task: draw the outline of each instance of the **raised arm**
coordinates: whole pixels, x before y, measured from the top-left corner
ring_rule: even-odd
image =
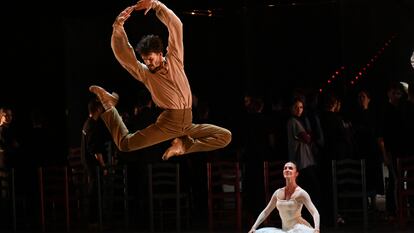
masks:
[[[305,190],[301,190],[301,192],[298,198],[305,206],[308,210],[309,212],[312,216],[313,217],[314,225],[315,232],[319,232],[320,226],[320,216],[318,211],[311,200],[310,196],[309,195]]]
[[[141,0],[136,3],[135,10],[145,10],[145,14],[149,9],[153,9],[156,13],[156,15],[161,22],[167,27],[169,35],[168,40],[167,54],[173,57],[183,64],[183,26],[181,20],[176,16],[174,12],[165,6],[164,4],[157,0]]]
[[[250,230],[249,233],[254,233],[255,231],[260,225],[269,215],[276,207],[277,199],[277,192],[276,190],[274,194],[273,194],[271,199],[267,205],[259,215]]]
[[[138,80],[142,80],[143,75],[139,73],[141,73],[143,69],[143,65],[137,60],[133,47],[130,44],[126,33],[123,26],[125,22],[130,16],[130,15],[134,10],[136,6],[130,6],[125,9],[117,16],[115,21],[113,24],[113,31],[111,39],[111,46],[113,51],[116,58],[122,66]]]

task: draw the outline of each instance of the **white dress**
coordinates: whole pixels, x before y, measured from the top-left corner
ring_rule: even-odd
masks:
[[[319,225],[319,214],[314,206],[311,201],[309,196],[306,191],[298,187],[295,193],[296,193],[295,198],[292,194],[292,198],[288,200],[279,199],[279,195],[285,195],[280,192],[284,192],[284,188],[277,189],[272,198],[277,198],[276,207],[279,212],[280,217],[282,221],[282,229],[273,227],[264,227],[256,230],[255,233],[314,233],[315,229],[304,219],[301,216],[301,211],[304,203],[311,213],[315,213],[314,220],[318,222],[317,224]],[[304,201],[303,203],[297,201],[297,196],[301,196]]]

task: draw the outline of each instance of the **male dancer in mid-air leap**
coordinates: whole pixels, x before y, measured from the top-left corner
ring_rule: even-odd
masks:
[[[115,107],[119,98],[116,93],[110,93],[101,87],[94,85],[88,89],[98,96],[106,111],[101,116],[112,135],[115,143],[121,151],[133,151],[172,139],[171,146],[164,153],[162,159],[167,160],[173,156],[178,156],[194,152],[209,151],[225,147],[231,140],[231,132],[224,128],[209,124],[192,124],[192,93],[184,70],[183,33],[183,25],[179,18],[161,2],[156,0],[140,0],[134,5],[128,7],[119,14],[113,24],[113,30],[111,44],[115,57],[124,68],[136,79],[140,81],[148,88],[155,104],[163,110],[155,122],[146,128],[133,133],[129,132]],[[133,11],[145,10],[144,15],[153,8],[157,17],[169,30],[167,51],[164,58],[163,51],[163,45],[159,36],[153,35],[144,36],[138,44],[135,49],[142,58],[143,63],[138,60],[125,32],[123,25]]]

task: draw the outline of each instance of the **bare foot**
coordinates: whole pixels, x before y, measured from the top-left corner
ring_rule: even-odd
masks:
[[[162,157],[163,160],[168,160],[170,157],[177,156],[184,154],[185,150],[184,148],[183,141],[179,138],[175,138],[172,142],[170,147],[167,149]]]

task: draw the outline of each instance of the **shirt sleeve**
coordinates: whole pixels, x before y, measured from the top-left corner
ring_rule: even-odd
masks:
[[[162,3],[159,1],[154,1],[153,6],[152,4],[152,9],[154,9],[159,20],[167,27],[169,35],[168,39],[168,43],[167,52],[166,56],[171,57],[177,60],[181,64],[183,64],[183,57],[184,59],[183,52],[184,47],[183,44],[183,25],[181,21],[173,11],[168,8]]]
[[[118,24],[113,24],[113,30],[111,40],[111,47],[116,58],[121,65],[123,67],[136,79],[142,82],[145,78],[145,72],[146,66],[139,61],[136,57],[135,51],[129,42],[128,38],[123,26]]]

